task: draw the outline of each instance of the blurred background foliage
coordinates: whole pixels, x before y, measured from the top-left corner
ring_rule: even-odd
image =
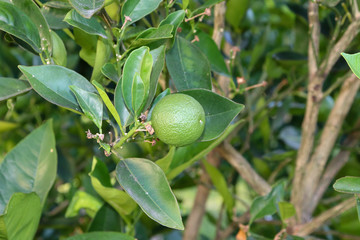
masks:
[[[287,179],[285,198],[289,198],[291,181],[294,172],[296,152],[300,145],[301,125],[305,110],[306,98],[308,33],[307,0],[227,0],[226,23],[221,49],[225,59],[229,66],[232,80],[229,86],[229,97],[237,102],[245,104],[246,108],[241,117],[245,119],[240,130],[232,135],[231,144],[244,155],[259,174],[271,183],[281,179]],[[94,215],[101,199],[92,187],[89,175],[93,155],[105,162],[110,172],[116,167],[112,157],[106,158],[94,140],[87,140],[85,131],[89,129],[93,132],[97,131],[95,127],[88,119],[45,101],[32,90],[26,93],[0,103],[0,162],[9,151],[22,139],[46,120],[52,118],[57,143],[58,159],[58,179],[49,194],[36,238],[45,240],[56,239],[78,233],[97,230],[121,230],[121,225],[113,223],[121,220],[111,207],[105,205],[99,210],[107,213]],[[48,6],[43,11],[50,25],[63,41],[66,49],[66,67],[74,70],[89,79],[91,75],[91,53],[82,53],[82,43],[73,41],[65,29],[70,26],[62,20],[65,16],[67,9],[51,7],[50,2],[42,2]],[[334,40],[349,23],[350,14],[348,10],[350,1],[320,1],[321,39],[320,58],[325,58]],[[0,31],[0,77],[22,77],[17,65],[40,65],[41,61],[39,57],[18,46],[6,33]],[[171,182],[172,187],[179,202],[184,222],[192,208],[201,169],[198,162]],[[218,169],[224,176],[235,201],[236,216],[240,216],[247,211],[257,194],[240,178],[238,174],[226,161],[222,161]],[[199,239],[213,239],[218,223],[225,228],[233,221],[224,211],[223,199],[216,189],[212,189],[206,207],[207,211],[201,226]],[[360,235],[360,229],[355,207],[324,226],[315,234],[322,239],[358,239],[360,238],[346,238],[343,234]],[[136,238],[141,239],[181,239],[181,231],[167,229],[152,221],[144,213],[136,227]],[[153,146],[149,143],[141,142],[128,142],[120,152],[123,157],[141,157],[156,160],[166,155],[168,147],[160,142]],[[254,233],[265,237],[252,237],[256,239],[270,239],[281,230],[280,216],[274,214],[254,223],[251,230]],[[358,109],[360,98],[359,92],[342,128],[338,142],[352,131],[360,113]],[[156,26],[164,17],[164,8],[159,8],[134,26],[129,27],[128,34],[132,31],[134,35],[149,24]],[[337,178],[348,175],[360,175],[359,146],[352,149],[349,162],[339,173]],[[326,97],[321,105],[318,127],[319,134],[327,118],[338,93],[338,87]],[[348,70],[346,63],[341,57],[332,70],[325,83],[324,90],[334,85],[339,77],[343,76]],[[316,210],[317,213],[329,208],[344,196],[329,188]],[[89,195],[76,196],[88,202],[86,210],[67,207],[78,189]],[[206,33],[212,34],[213,17],[206,17],[197,27]],[[347,53],[358,52],[360,41],[358,36],[348,48]],[[188,8],[193,10],[204,4],[206,0],[190,0]],[[245,87],[264,82],[268,83],[265,87],[261,87],[245,91]],[[184,35],[191,26],[183,22],[181,26]],[[334,154],[341,149],[339,144],[334,147]],[[213,84],[218,87],[217,77],[213,76]],[[190,158],[192,153],[185,152],[183,158]],[[246,80],[246,84],[239,84],[241,78]],[[235,232],[227,239],[235,239]],[[112,174],[111,182],[116,183],[115,178]],[[92,40],[88,38],[88,44],[92,45]],[[160,85],[158,92],[164,91]]]

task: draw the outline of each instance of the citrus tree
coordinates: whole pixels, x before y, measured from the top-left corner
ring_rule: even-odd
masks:
[[[198,239],[300,239],[309,235],[353,238],[360,234],[356,212],[356,199],[337,192],[330,186],[336,178],[349,175],[333,185],[340,192],[359,194],[359,181],[354,172],[360,165],[356,160],[359,131],[358,111],[351,104],[359,101],[357,94],[360,82],[350,71],[344,58],[358,77],[358,55],[339,53],[357,51],[360,16],[357,1],[306,1],[192,0],[48,0],[0,0],[0,60],[2,67],[0,71],[0,137],[0,239]]]

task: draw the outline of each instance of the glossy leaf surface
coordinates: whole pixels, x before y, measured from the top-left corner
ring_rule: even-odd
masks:
[[[66,210],[65,217],[70,218],[68,217],[73,217],[77,216],[80,209],[85,209],[87,213],[90,217],[94,217],[97,211],[101,208],[102,204],[102,201],[98,199],[86,192],[78,190],[73,196],[69,205]]]
[[[120,214],[124,214],[127,215],[131,213],[138,206],[125,192],[112,187],[110,181],[110,177],[106,165],[102,162],[94,158],[92,165],[92,169],[89,175],[91,179],[92,185],[98,194],[109,204]]]
[[[23,73],[29,81],[34,90],[41,96],[47,100],[52,103],[63,107],[72,109],[79,112],[81,111],[80,107],[73,93],[71,92],[70,87],[72,85],[76,86],[86,91],[91,92],[96,92],[96,90],[87,79],[86,79],[75,71],[59,66],[53,65],[43,65],[41,66],[34,66],[30,67],[24,66],[19,66],[19,68]]]
[[[172,228],[183,230],[184,228],[181,218],[179,207],[176,199],[170,188],[169,184],[161,168],[151,161],[143,158],[129,158],[119,162],[116,169],[116,176],[118,181],[125,190],[139,205],[148,216],[154,220],[165,226]]]
[[[165,24],[165,25],[160,26],[157,28],[150,28],[144,31],[131,43],[131,47],[135,48],[141,46],[146,45],[155,41],[161,40],[164,39],[172,38],[173,36],[172,34],[173,26],[169,24]]]
[[[122,220],[118,212],[115,211],[115,209],[105,202],[102,207],[98,210],[90,225],[88,229],[88,232],[101,231],[110,231],[121,232],[121,224],[119,224]]]
[[[41,52],[41,39],[37,27],[33,22],[24,12],[20,10],[12,4],[6,2],[0,1],[0,30],[4,31],[22,40],[31,46],[35,52]]]
[[[69,0],[70,3],[83,17],[88,18],[89,18],[102,8],[104,4],[104,0]]]
[[[36,195],[36,193],[23,193],[19,192],[12,195],[3,215],[0,216],[0,235],[1,239],[33,239],[38,227],[42,210],[42,207],[39,196]]]
[[[77,100],[82,110],[87,117],[94,122],[96,126],[97,126],[100,130],[102,125],[103,107],[103,103],[100,96],[97,94],[90,92],[88,92],[76,86],[72,85],[69,87],[76,97]]]
[[[13,97],[31,90],[31,87],[29,83],[25,81],[12,78],[6,78],[0,77],[0,101]]]
[[[125,63],[123,73],[121,84],[122,90],[122,94],[125,103],[128,108],[133,114],[135,110],[132,104],[134,96],[132,92],[133,84],[136,75],[139,75],[143,82],[144,86],[144,100],[148,100],[147,99],[149,93],[150,83],[150,79],[153,61],[152,56],[149,52],[149,47],[142,47],[135,50],[130,54]],[[138,109],[139,112],[143,109]]]
[[[55,32],[56,31],[52,31],[51,33],[53,49],[53,59],[56,64],[62,66],[66,67],[67,61],[67,52],[64,44],[62,40]]]
[[[334,183],[333,187],[336,191],[345,193],[354,194],[360,194],[360,177],[356,177],[348,176],[339,179]]]
[[[115,91],[114,102],[116,110],[118,113],[120,117],[121,122],[123,126],[128,126],[133,118],[132,115],[127,108],[125,104],[125,102],[122,95],[122,89],[120,80],[117,85],[115,89]]]
[[[359,78],[360,78],[360,68],[359,70],[360,62],[360,53],[353,54],[341,53],[341,54],[345,59],[353,73]]]
[[[96,35],[100,36],[104,38],[107,38],[106,33],[104,29],[98,21],[94,18],[92,18],[88,19],[81,16],[77,11],[73,10],[70,10],[65,17],[64,21],[75,27],[79,28],[84,31],[92,35]]]
[[[36,26],[41,39],[41,47],[45,50],[47,47],[47,51],[51,54],[52,50],[52,38],[50,30],[48,24],[40,10],[38,6],[31,0],[13,0],[12,2],[15,6],[26,14]]]
[[[127,25],[129,25],[137,21],[157,9],[162,0],[127,0],[124,4],[122,9],[121,16],[122,22],[124,22],[126,16],[130,17],[131,21],[132,22],[127,22],[126,26]]]
[[[241,111],[244,107],[244,105],[236,103],[229,99],[221,96],[211,91],[203,89],[196,89],[192,90],[181,91],[183,93],[189,95],[196,99],[202,106],[205,112],[205,128],[203,133],[199,140],[200,141],[208,141],[214,139],[224,132],[227,127],[231,122]]]
[[[117,83],[119,81],[120,77],[117,70],[115,66],[116,65],[111,63],[107,63],[102,67],[101,71],[106,77],[113,81]]]
[[[179,91],[196,88],[211,89],[210,66],[208,60],[204,54],[193,44],[189,41],[181,37],[177,36],[175,40],[174,46],[166,53],[166,62],[169,72],[177,90]]]
[[[52,127],[52,121],[48,121],[40,127],[33,131],[13,148],[5,157],[0,166],[0,194],[2,196],[0,199],[0,213],[2,213],[13,193],[20,192],[26,193],[35,192],[40,198],[42,205],[44,203],[48,193],[56,177],[57,163],[57,155],[55,145],[55,139]]]

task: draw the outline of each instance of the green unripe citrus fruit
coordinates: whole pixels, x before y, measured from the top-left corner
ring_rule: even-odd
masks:
[[[205,113],[200,103],[192,97],[181,93],[177,93],[166,96],[160,100],[154,108],[151,119],[152,125],[158,138],[165,143],[169,145],[182,146],[190,144],[196,141],[203,133],[205,125]]]

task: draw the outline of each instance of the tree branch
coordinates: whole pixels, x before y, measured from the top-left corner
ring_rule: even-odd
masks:
[[[334,207],[324,212],[318,216],[313,219],[312,221],[302,225],[295,227],[294,230],[293,234],[299,236],[306,236],[312,233],[326,222],[331,219],[341,214],[350,209],[356,205],[356,199],[352,197],[340,203]]]
[[[220,153],[236,170],[247,183],[259,194],[263,196],[270,192],[271,188],[271,187],[261,176],[257,174],[247,160],[228,143],[224,142],[222,146],[218,148]]]
[[[344,120],[350,109],[360,85],[360,80],[352,73],[345,81],[341,89],[338,97],[325,125],[324,129],[321,135],[320,141],[313,154],[309,163],[307,164],[302,186],[307,190],[303,192],[303,208],[304,214],[307,218],[311,216],[309,205],[313,202],[313,198],[315,191],[317,191],[318,184],[326,163],[330,155]]]

